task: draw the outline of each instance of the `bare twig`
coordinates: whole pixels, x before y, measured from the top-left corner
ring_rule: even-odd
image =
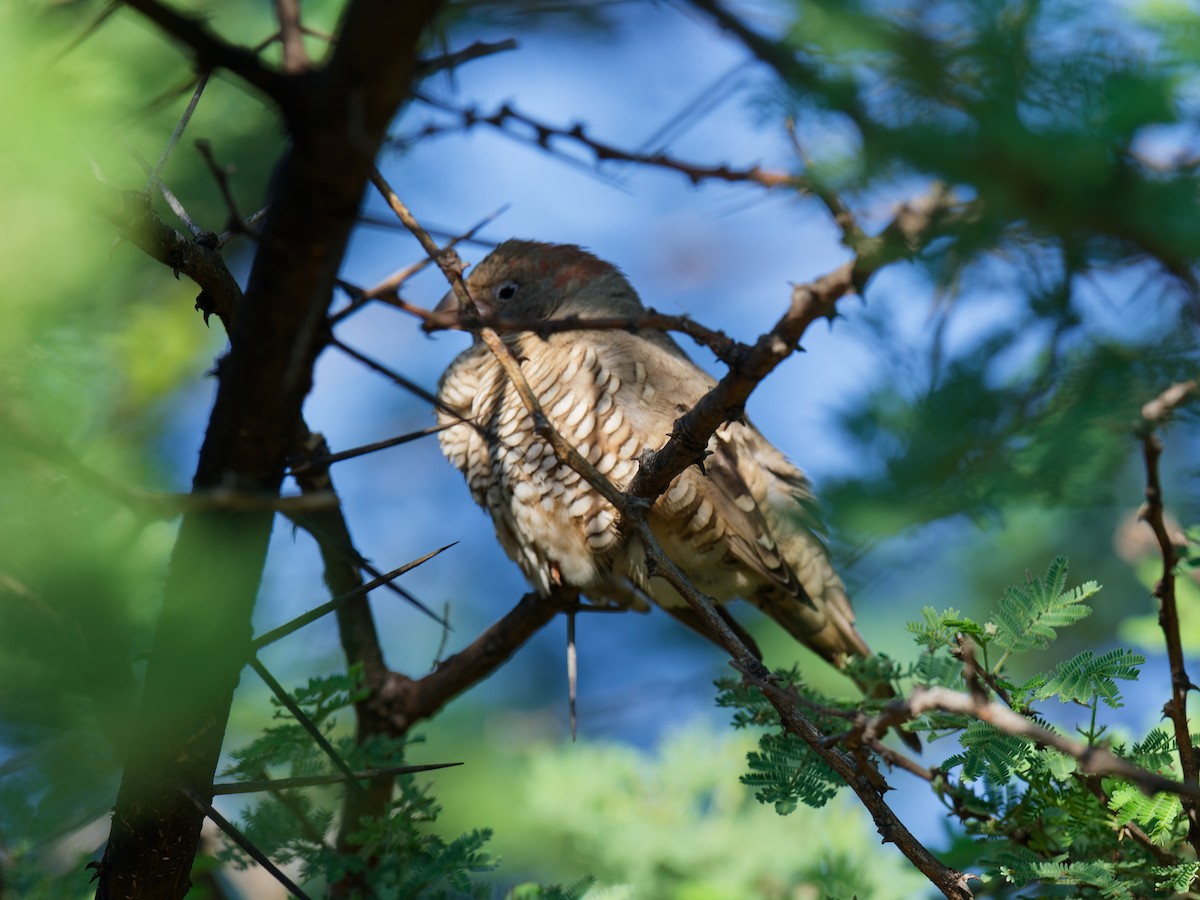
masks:
[[[336,611],[350,601],[388,583],[428,561],[456,544],[452,543],[430,552],[368,582],[360,584],[282,625],[275,628],[254,639],[251,647],[256,651],[287,636],[330,613]]]
[[[577,472],[616,509],[624,512],[632,502],[580,454],[573,444],[561,435],[548,420],[527,381],[516,358],[508,346],[493,329],[485,327],[479,330],[479,335],[504,371],[532,418],[535,432],[552,448],[558,460]],[[464,266],[455,251],[439,248],[379,172],[372,172],[372,181],[399,218],[418,240],[427,253],[437,264],[450,284],[461,309],[472,315],[478,313],[462,275]]]
[[[297,74],[309,68],[310,62],[304,46],[304,34],[298,0],[274,0],[276,14],[280,24],[280,35],[283,57],[283,70],[289,74]]]
[[[468,62],[507,51],[515,50],[518,45],[515,39],[507,39],[496,42],[477,41],[462,49],[419,61],[417,70],[418,77],[425,78],[442,71],[453,69]]]
[[[799,57],[795,51],[784,43],[760,34],[748,26],[737,16],[727,10],[719,0],[690,0],[690,4],[707,15],[723,30],[733,35],[759,60],[773,69],[786,84],[796,88],[822,86],[822,79],[818,69]],[[860,97],[843,90],[838,95],[839,111],[849,116],[857,123],[861,123],[866,119]]]
[[[1194,398],[1198,385],[1197,381],[1190,380],[1171,385],[1153,400],[1144,405],[1141,412],[1144,427],[1155,428],[1166,424],[1177,409]]]
[[[974,694],[989,689],[1007,705],[1023,715],[1028,715],[1028,708],[1014,706],[1010,692],[1001,685],[996,675],[983,667],[975,653],[975,644],[969,637],[959,633],[957,647],[951,649],[950,654],[964,663],[964,677]]]
[[[343,281],[339,284],[353,297],[350,305],[330,317],[330,324],[335,325],[356,312],[371,301],[382,299],[398,298],[397,293],[400,287],[411,278],[426,268],[433,260],[427,255],[420,260],[398,271],[370,289],[363,290]],[[457,235],[447,243],[446,250],[455,248],[458,244],[469,240],[484,227],[492,222],[508,209],[507,204],[480,220],[464,233]]]
[[[357,360],[369,368],[388,378],[401,387],[437,408],[458,417],[458,412],[449,408],[438,399],[434,394],[402,375],[351,347],[345,344],[335,337],[329,337],[329,344]]]
[[[457,116],[460,120],[452,126],[429,124],[408,141],[429,138],[448,131],[468,130],[481,124],[490,126],[517,140],[526,140],[544,150],[556,155],[553,145],[555,139],[575,143],[591,153],[596,165],[608,161],[619,161],[674,171],[683,175],[693,184],[714,180],[730,183],[754,183],[766,188],[788,187],[800,190],[806,189],[804,179],[793,174],[766,170],[757,165],[746,168],[735,168],[728,165],[715,166],[692,163],[677,159],[660,152],[646,153],[622,149],[591,137],[581,122],[566,128],[559,128],[540,121],[505,104],[492,114],[481,114],[473,108],[462,109],[419,93],[418,98],[437,109]],[[514,124],[533,133],[528,138],[513,129]]]
[[[227,208],[228,214],[226,228],[231,231],[239,231],[257,240],[258,235],[241,215],[230,182],[231,169],[219,164],[214,155],[210,142],[206,140],[198,140],[194,143],[217,183]]]
[[[636,522],[637,533],[645,549],[649,574],[663,577],[678,591],[701,618],[712,635],[716,637],[737,665],[741,666],[763,678],[769,677],[768,670],[714,608],[712,600],[696,589],[687,577],[669,557],[661,547],[647,522],[643,518]]]
[[[1154,595],[1159,601],[1159,623],[1164,635],[1171,676],[1171,698],[1164,707],[1164,713],[1172,723],[1178,749],[1184,782],[1198,791],[1182,800],[1189,821],[1188,841],[1200,854],[1200,756],[1192,741],[1187,710],[1187,694],[1196,687],[1190,680],[1185,666],[1175,588],[1175,570],[1179,561],[1178,549],[1165,524],[1162,487],[1159,472],[1159,460],[1164,446],[1156,431],[1179,406],[1195,393],[1197,382],[1189,381],[1172,385],[1143,407],[1139,429],[1146,474],[1145,502],[1138,516],[1152,528],[1158,544],[1162,561],[1161,576],[1154,589]]]
[[[120,8],[119,0],[110,0],[105,5],[56,55],[54,59],[56,63],[62,60],[98,32],[100,28],[104,25],[116,10]]]
[[[664,314],[648,308],[639,316],[614,318],[584,318],[574,315],[559,319],[526,320],[451,313],[437,313],[412,304],[397,297],[382,297],[390,304],[423,320],[423,329],[428,332],[443,330],[460,330],[474,333],[484,328],[491,328],[499,334],[526,332],[543,335],[580,330],[622,330],[634,333],[642,329],[650,329],[674,331],[685,334],[698,344],[709,348],[718,359],[727,362],[748,350],[721,331],[707,328],[688,317]]]
[[[825,206],[842,235],[842,243],[851,250],[856,251],[866,237],[854,214],[838,193],[821,183],[809,178],[806,182],[808,188]],[[786,129],[794,150],[803,163],[807,173],[811,168],[811,160],[796,131],[794,120],[788,119]]]
[[[373,704],[378,715],[389,723],[389,733],[402,736],[417,722],[430,717],[451,700],[485,678],[506,661],[535,633],[551,621],[559,611],[571,608],[578,601],[575,592],[563,589],[544,599],[535,592],[526,593],[515,606],[464,649],[441,662],[431,673],[415,680],[394,672],[389,675],[389,683],[384,691],[366,702]]]
[[[748,397],[761,381],[797,348],[800,338],[816,319],[834,316],[836,302],[847,293],[859,290],[881,267],[916,250],[931,237],[948,212],[956,206],[953,198],[937,187],[926,199],[901,207],[879,236],[866,241],[859,256],[820,278],[793,288],[790,307],[768,333],[761,335],[753,346],[730,362],[729,372],[685,414],[675,421],[669,441],[658,452],[646,455],[627,490],[628,496],[646,501],[656,499],[679,473],[704,458],[710,437],[722,423],[741,416]]]
[[[225,246],[236,237],[246,235],[256,235],[256,226],[265,218],[269,211],[269,206],[265,206],[249,216],[235,228],[229,228],[220,234],[217,241],[217,247],[221,248]]]
[[[228,334],[232,335],[232,321],[243,292],[215,247],[215,240],[209,241],[206,234],[190,239],[164,223],[153,210],[147,196],[140,192],[127,191],[111,195],[109,200],[99,212],[117,227],[118,233],[148,255],[166,265],[177,275],[184,273],[201,287],[202,291],[196,305],[205,315],[216,314],[222,321]]]
[[[147,194],[151,184],[156,184],[157,189],[167,203],[169,208],[194,238],[199,240],[204,231],[191,217],[180,199],[160,180],[154,174],[150,165],[136,148],[127,145],[127,149],[148,177]]]
[[[445,629],[450,629],[449,623],[436,613],[426,604],[393,580],[384,580],[382,587],[398,595]],[[354,559],[357,565],[361,570],[375,579],[384,578],[384,573],[359,555],[348,546],[345,550],[346,556]]]

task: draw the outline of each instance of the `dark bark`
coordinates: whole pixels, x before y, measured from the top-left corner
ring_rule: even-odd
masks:
[[[301,405],[311,386],[312,366],[325,341],[324,322],[334,282],[376,153],[415,72],[418,42],[439,4],[434,0],[397,5],[378,0],[357,0],[346,10],[335,51],[326,69],[294,75],[263,74],[243,55],[230,52],[205,28],[158,5],[140,0],[133,5],[191,48],[204,65],[231,63],[233,70],[281,104],[293,141],[279,167],[270,208],[245,295],[232,321],[231,351],[218,368],[219,388],[193,482],[196,493],[219,487],[255,494],[278,493],[287,455],[301,430]],[[209,800],[234,688],[250,652],[250,622],[273,520],[271,512],[196,511],[185,513],[173,555],[162,610],[148,667],[139,725],[117,799],[110,838],[99,874],[98,898],[179,898],[186,893],[204,813],[188,795]]]

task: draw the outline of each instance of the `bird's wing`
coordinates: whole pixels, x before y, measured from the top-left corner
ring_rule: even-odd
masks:
[[[703,494],[708,497],[718,515],[727,525],[729,547],[734,556],[777,590],[811,608],[816,609],[814,601],[778,545],[772,528],[764,512],[765,491],[750,483],[743,472],[749,465],[756,465],[755,461],[744,459],[749,447],[738,432],[746,426],[726,422],[714,435],[709,445],[710,454],[704,462]]]
[[[691,544],[699,557],[707,547],[720,542],[736,562],[781,592],[813,607],[802,582],[776,544],[771,523],[763,511],[768,498],[768,481],[752,467],[749,471],[759,476],[757,486],[746,480],[747,465],[742,458],[752,451],[755,440],[768,448],[786,464],[786,460],[749,425],[726,423],[711,438],[702,472],[692,468],[680,474],[657,504],[658,516],[678,544]],[[617,397],[625,416],[645,449],[658,449],[666,442],[678,417],[688,411],[716,382],[695,364],[669,338],[659,333],[632,335],[617,332],[605,334],[602,341],[595,332],[602,364],[622,374],[623,382]]]
[[[702,472],[692,467],[680,475],[656,505],[661,532],[686,557],[678,560],[702,589],[725,601],[739,595],[759,606],[797,638],[837,663],[844,653],[869,654],[865,643],[854,627],[854,614],[841,580],[834,571],[821,537],[814,497],[805,475],[749,423],[736,421],[723,424],[711,438]],[[613,367],[635,360],[642,376],[622,389],[622,406],[650,450],[663,446],[676,419],[692,407],[715,383],[666,336],[614,334],[605,344],[604,356]],[[637,386],[644,382],[654,388],[649,395]],[[714,559],[713,548],[723,549]]]

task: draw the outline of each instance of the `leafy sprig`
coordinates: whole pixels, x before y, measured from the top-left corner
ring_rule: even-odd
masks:
[[[934,710],[906,725],[934,737],[952,735],[960,747],[933,771],[932,786],[949,810],[979,842],[979,859],[992,889],[1004,894],[1004,884],[1023,885],[1022,897],[1040,883],[1049,894],[1108,898],[1163,897],[1189,887],[1198,867],[1175,852],[1183,839],[1185,821],[1179,799],[1173,795],[1146,796],[1138,787],[1118,779],[1089,775],[1076,758],[967,715]],[[1099,718],[1099,709],[1123,706],[1122,685],[1137,679],[1146,658],[1130,650],[1085,651],[1028,678],[1016,679],[1007,674],[1011,660],[1051,646],[1063,629],[1091,614],[1088,601],[1101,587],[1092,581],[1068,587],[1068,560],[1058,556],[1043,573],[1004,590],[989,618],[979,622],[955,608],[922,610],[921,619],[907,625],[920,651],[915,661],[901,666],[881,657],[860,670],[881,672],[889,683],[981,691],[1047,730],[1056,729],[1037,709],[1050,700],[1080,705],[1088,711],[1076,729],[1090,745],[1104,741],[1107,727]],[[787,814],[800,802],[813,806],[825,805],[842,784],[803,742],[782,730],[773,707],[752,689],[725,681],[720,703],[733,709],[735,726],[767,728],[742,780],[753,787],[759,800]],[[880,707],[877,699],[850,706],[813,693],[794,670],[776,674],[802,696],[807,712],[832,742],[861,736],[862,716]],[[1118,744],[1113,751],[1145,768],[1167,774],[1177,765],[1174,738],[1167,730],[1155,730],[1127,750]]]

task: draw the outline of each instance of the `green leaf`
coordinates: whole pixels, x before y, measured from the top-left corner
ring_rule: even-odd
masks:
[[[1164,846],[1169,842],[1173,832],[1182,815],[1182,804],[1177,794],[1159,793],[1151,797],[1146,796],[1141,790],[1129,784],[1121,784],[1110,792],[1109,809],[1115,813],[1118,824],[1137,823],[1155,843]]]
[[[1192,883],[1200,872],[1200,862],[1193,861],[1171,866],[1152,867],[1151,871],[1153,875],[1163,878],[1163,880],[1154,882],[1156,888],[1170,890],[1177,893],[1186,893],[1190,888]]]
[[[824,806],[845,783],[799,738],[789,733],[777,734],[765,734],[760,738],[759,751],[748,753],[747,760],[750,771],[740,778],[743,783],[756,789],[755,796],[762,803],[772,803],[782,816],[795,810],[798,801],[817,808]]]
[[[1007,781],[1014,770],[1023,769],[1027,764],[1032,752],[1032,746],[1024,739],[1007,734],[987,723],[975,720],[960,734],[960,740],[965,752],[949,757],[942,765],[946,769],[959,765],[963,766],[962,777],[963,781],[975,781],[983,778],[1001,784]]]
[[[1115,649],[1098,657],[1089,649],[1058,665],[1048,679],[1030,692],[1031,699],[1039,700],[1057,696],[1064,702],[1090,703],[1093,696],[1098,695],[1105,704],[1112,708],[1118,708],[1122,705],[1115,679],[1137,681],[1140,666],[1145,663],[1145,657],[1126,649]]]
[[[1170,771],[1174,766],[1177,749],[1176,740],[1173,733],[1161,727],[1152,731],[1140,742],[1135,743],[1127,753],[1120,747],[1120,755],[1124,756],[1142,767],[1161,774]],[[1197,737],[1193,736],[1192,741],[1196,743]]]
[[[927,650],[931,651],[944,647],[954,647],[957,643],[957,634],[961,632],[975,636],[984,636],[984,629],[972,620],[964,616],[956,608],[948,608],[939,614],[934,608],[926,606],[921,611],[923,622],[910,622],[905,626]]]
[[[1017,845],[1010,845],[995,855],[998,874],[1014,885],[1025,885],[1035,881],[1048,882],[1052,884],[1086,886],[1096,889],[1102,897],[1112,900],[1133,900],[1133,894],[1128,884],[1118,875],[1116,866],[1108,861],[1092,860],[1077,862],[1066,862],[1067,854],[1059,854],[1048,860],[1040,858],[1028,849]]]
[[[1006,588],[996,612],[997,631],[994,642],[1014,654],[1047,647],[1057,636],[1056,629],[1072,624],[1090,614],[1092,609],[1082,602],[1100,590],[1100,586],[1092,580],[1064,593],[1068,565],[1067,558],[1059,556],[1051,562],[1044,577],[1034,577],[1027,584]]]

